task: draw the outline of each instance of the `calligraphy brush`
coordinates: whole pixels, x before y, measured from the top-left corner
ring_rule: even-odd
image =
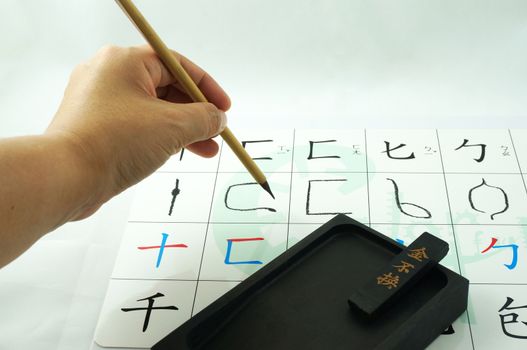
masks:
[[[170,72],[179,82],[187,94],[191,97],[194,102],[208,102],[206,98],[192,79],[147,21],[131,0],[115,0],[119,5],[150,45]],[[227,126],[220,135],[229,146],[235,154],[252,176],[262,188],[270,194],[274,200],[275,198],[264,174]]]

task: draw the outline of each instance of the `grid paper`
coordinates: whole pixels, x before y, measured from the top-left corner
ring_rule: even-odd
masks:
[[[276,197],[274,201],[257,185],[228,148],[222,145],[217,157],[205,160],[185,151],[172,157],[164,166],[137,186],[135,198],[99,320],[95,340],[101,346],[126,347],[149,347],[233,287],[338,213],[344,213],[394,239],[408,245],[425,230],[450,243],[450,252],[440,263],[470,279],[468,310],[428,348],[433,349],[518,349],[527,347],[527,189],[525,183],[527,168],[527,130],[283,130],[253,131],[236,133],[249,153],[263,170]],[[146,308],[150,302],[153,308],[148,318]]]

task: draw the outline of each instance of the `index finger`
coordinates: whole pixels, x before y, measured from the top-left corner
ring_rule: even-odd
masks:
[[[226,93],[216,81],[205,71],[200,67],[184,56],[175,51],[171,50],[174,55],[188,74],[208,100],[222,110],[227,111],[231,105],[230,99]],[[155,87],[164,87],[170,85],[174,85],[183,92],[185,91],[179,84],[177,80],[166,67],[150,46],[146,45],[139,48],[145,51],[146,56],[145,64],[153,80]]]

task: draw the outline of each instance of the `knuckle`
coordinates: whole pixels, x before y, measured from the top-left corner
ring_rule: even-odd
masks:
[[[114,56],[119,53],[122,49],[122,48],[115,45],[110,45],[105,45],[100,48],[97,54],[99,56],[110,57]]]
[[[103,70],[107,69],[125,71],[134,69],[140,65],[143,56],[137,47],[121,47],[113,45],[106,45],[100,48],[92,62],[93,66]]]
[[[143,52],[136,47],[126,47],[121,49],[123,56],[124,56],[129,59],[132,58],[142,57]]]
[[[98,50],[94,58],[90,60],[90,63],[94,68],[99,69],[106,66],[110,65],[118,59],[120,55],[122,48],[112,45],[105,45]]]
[[[138,57],[136,48],[130,47],[121,47],[113,45],[106,45],[99,50],[96,56],[96,61],[100,64],[109,64],[115,66],[122,66],[129,62],[132,62],[133,57]]]
[[[218,132],[219,127],[220,129],[221,122],[219,112],[215,105],[211,103],[204,103],[202,108],[204,109],[204,114],[203,112],[204,117],[206,120],[206,124],[208,127],[207,132],[207,136],[211,136]]]
[[[83,62],[76,65],[71,73],[70,77],[73,78],[80,76],[89,69],[89,63],[85,62]]]

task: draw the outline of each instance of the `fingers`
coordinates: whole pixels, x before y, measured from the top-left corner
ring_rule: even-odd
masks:
[[[202,156],[214,155],[217,151],[217,146],[208,142],[201,142],[209,139],[219,134],[225,129],[227,121],[226,114],[211,103],[201,103],[175,104],[164,101],[167,119],[170,126],[173,140],[179,148],[194,144],[199,143],[188,148],[192,151]]]
[[[176,103],[189,103],[193,102],[191,98],[184,92],[183,92],[177,87],[173,85],[168,85],[168,86],[157,88],[156,91],[158,98],[162,99],[169,102]]]
[[[174,55],[198,87],[206,97],[208,101],[212,103],[222,110],[225,111],[229,109],[231,104],[229,97],[216,81],[202,69],[184,56],[172,50]],[[150,47],[146,45],[137,48],[145,53],[145,65],[151,76],[156,87],[165,87],[170,88],[175,86],[183,93],[183,89],[177,85],[177,81],[172,75]]]
[[[219,147],[218,143],[215,140],[211,139],[207,139],[209,140],[199,141],[188,145],[186,148],[190,151],[202,157],[208,158],[212,158],[213,157],[218,153]]]

